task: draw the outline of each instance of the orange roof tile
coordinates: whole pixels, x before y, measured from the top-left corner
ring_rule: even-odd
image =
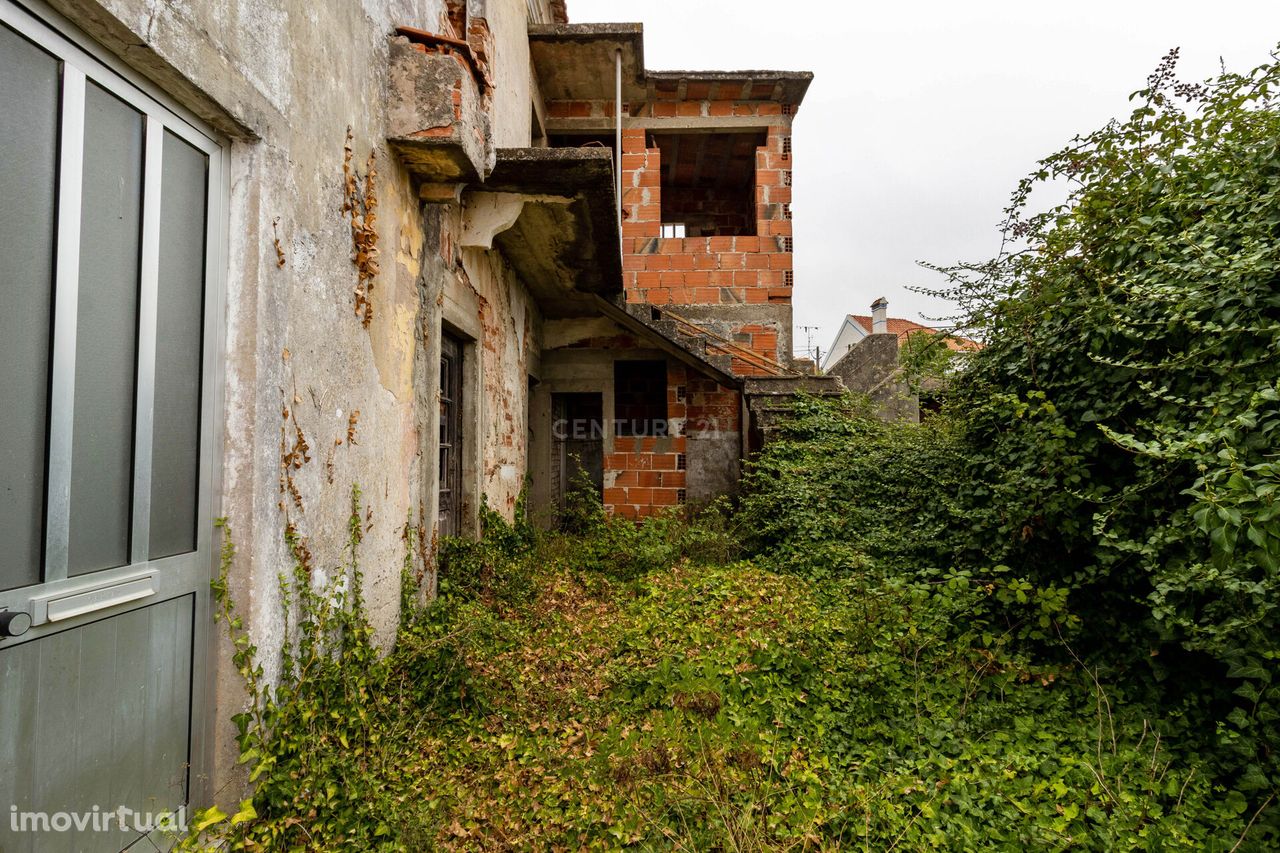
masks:
[[[887,318],[887,333],[896,334],[900,341],[904,341],[912,334],[923,333],[933,335],[945,333],[941,330],[932,328],[908,319],[898,318]],[[946,341],[947,346],[954,351],[975,351],[981,348],[981,344],[969,339],[949,334]],[[873,327],[873,318],[868,315],[849,315],[849,318],[858,324],[866,331],[870,333]]]

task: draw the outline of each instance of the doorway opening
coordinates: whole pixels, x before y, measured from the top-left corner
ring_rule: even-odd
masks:
[[[440,413],[439,467],[438,472],[438,530],[440,536],[458,536],[462,528],[462,373],[463,343],[454,337],[445,333],[442,337],[441,352],[439,397]]]
[[[568,497],[578,488],[587,487],[593,488],[597,496],[603,496],[603,462],[604,436],[603,395],[599,393],[553,393],[551,397],[552,407],[552,478],[557,507],[563,512]]]

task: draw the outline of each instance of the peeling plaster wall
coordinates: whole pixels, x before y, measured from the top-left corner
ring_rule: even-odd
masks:
[[[479,342],[480,391],[484,404],[478,429],[472,429],[472,435],[478,435],[483,468],[480,474],[480,489],[490,507],[510,519],[525,481],[527,466],[526,452],[529,382],[534,360],[541,349],[541,319],[528,291],[510,270],[499,252],[465,247],[461,254],[463,267],[471,285],[478,294],[481,335]]]
[[[52,5],[179,103],[228,138],[229,206],[227,217],[224,385],[225,411],[218,513],[228,517],[238,551],[230,590],[272,677],[284,631],[276,575],[290,564],[282,533],[291,520],[313,554],[318,581],[341,570],[352,486],[359,485],[368,514],[360,556],[368,609],[381,647],[395,638],[405,521],[434,518],[440,321],[465,310],[475,311],[474,432],[472,467],[492,505],[509,513],[523,481],[528,377],[541,323],[526,291],[495,252],[458,252],[447,242],[457,209],[423,210],[408,175],[387,150],[388,37],[400,23],[441,31],[446,21],[444,0],[52,0]],[[493,34],[495,143],[510,146],[529,145],[530,79],[524,0],[490,0],[484,14]],[[364,328],[352,302],[357,279],[350,222],[343,215],[343,144],[347,127],[353,127],[353,165],[362,180],[371,150],[375,158],[380,273],[373,279],[371,324]],[[215,692],[213,777],[204,788],[230,798],[238,790],[234,733],[229,719],[246,701],[225,640],[220,639]],[[292,446],[295,421],[310,447],[310,461],[292,473],[302,506],[281,490],[282,436]],[[354,441],[347,440],[355,411]]]

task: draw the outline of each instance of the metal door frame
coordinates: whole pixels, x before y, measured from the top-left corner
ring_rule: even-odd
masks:
[[[209,585],[217,566],[218,547],[212,523],[220,504],[223,402],[225,282],[229,192],[229,151],[225,138],[82,33],[75,25],[40,2],[0,0],[0,21],[62,61],[56,235],[57,242],[48,435],[44,563],[39,584],[0,591],[0,610],[24,611],[44,620],[19,637],[0,641],[2,650],[128,611],[180,597],[194,596],[188,788],[189,803],[208,800],[207,780],[212,751],[211,714],[216,663]],[[74,403],[75,333],[77,303],[85,88],[90,80],[144,115],[144,168],[139,301],[130,564],[74,577],[67,577],[67,544],[69,540],[71,427]],[[195,551],[155,560],[149,559],[151,419],[154,385],[160,215],[160,160],[166,130],[208,156],[198,488]]]

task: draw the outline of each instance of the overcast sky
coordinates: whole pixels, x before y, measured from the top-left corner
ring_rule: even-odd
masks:
[[[1128,94],[1140,88],[1167,49],[1180,46],[1182,76],[1201,79],[1215,72],[1221,59],[1234,71],[1263,64],[1280,39],[1280,0],[1075,0],[1069,3],[926,0],[868,3],[749,0],[567,0],[574,23],[641,21],[645,27],[645,61],[649,69],[774,69],[814,71],[816,77],[797,116],[794,133],[795,315],[797,351],[807,346],[803,326],[818,326],[812,341],[826,352],[845,313],[869,313],[870,302],[882,295],[890,301],[890,315],[918,320],[949,313],[946,305],[906,290],[909,285],[938,286],[940,277],[915,265],[918,259],[942,263],[990,258],[998,248],[997,222],[1015,184],[1043,156],[1128,110]]]

